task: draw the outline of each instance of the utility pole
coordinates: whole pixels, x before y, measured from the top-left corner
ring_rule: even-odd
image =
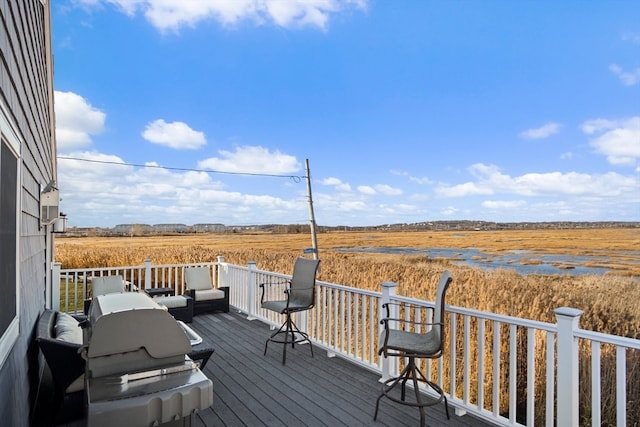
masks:
[[[314,259],[319,259],[317,240],[316,227],[313,205],[312,193],[311,186],[311,180],[309,164],[309,160],[305,158],[305,164],[307,185],[308,201],[309,212],[310,226],[312,242],[313,253]]]

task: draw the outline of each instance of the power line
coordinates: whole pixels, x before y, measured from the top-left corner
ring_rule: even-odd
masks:
[[[147,165],[121,162],[98,160],[78,158],[62,156],[57,156],[58,159],[73,160],[94,163],[107,164],[123,166],[130,166],[144,168],[153,168],[167,170],[179,171],[200,172],[220,174],[254,176],[289,178],[297,182],[299,182],[307,176],[287,175],[273,174],[259,173],[239,172],[219,171],[207,169],[185,168],[174,167],[155,165]]]

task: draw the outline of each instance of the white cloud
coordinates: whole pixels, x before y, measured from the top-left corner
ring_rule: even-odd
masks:
[[[616,64],[613,64],[609,66],[610,71],[619,78],[623,85],[628,86],[633,86],[640,82],[640,67],[630,71],[625,71],[623,68]]]
[[[57,144],[59,150],[70,150],[90,146],[92,143],[91,135],[95,135],[103,133],[106,114],[95,108],[81,96],[71,92],[67,92],[55,91],[56,138]]]
[[[565,152],[560,155],[560,159],[566,160],[567,159],[572,159],[574,156],[575,155],[571,152]]]
[[[330,186],[334,187],[337,191],[348,192],[352,191],[351,190],[351,186],[347,183],[342,182],[340,179],[334,177],[330,177],[322,180],[320,182],[321,185]]]
[[[409,179],[409,180],[421,185],[430,185],[434,183],[432,180],[427,177],[414,177],[410,176]]]
[[[583,123],[582,130],[587,134],[598,134],[590,143],[598,153],[605,155],[610,164],[621,165],[635,166],[640,158],[640,115],[628,119],[618,120],[595,119]]]
[[[402,190],[383,184],[378,184],[373,186],[363,185],[358,186],[357,188],[359,192],[365,195],[375,195],[380,194],[386,196],[398,196],[402,194]]]
[[[442,184],[435,189],[436,194],[443,197],[464,197],[478,195],[490,195],[494,193],[493,189],[487,186],[483,186],[473,182],[469,182],[461,184],[449,186],[451,185]]]
[[[371,207],[365,201],[353,197],[353,195],[344,193],[340,193],[336,195],[317,194],[314,203],[315,211],[318,218],[340,217],[344,217],[344,214],[354,216],[349,222],[353,222],[354,219],[362,218],[363,213],[368,213],[371,211]],[[336,213],[343,214],[337,216]]]
[[[343,182],[339,179],[334,177],[329,177],[320,181],[321,184],[323,185],[332,186],[341,185],[342,183]]]
[[[268,194],[249,194],[237,191],[229,191],[224,183],[212,179],[212,174],[204,172],[167,170],[159,167],[137,167],[128,165],[118,156],[93,152],[73,152],[66,158],[59,159],[58,175],[61,189],[62,207],[72,223],[79,226],[113,226],[119,223],[179,223],[220,222],[231,224],[283,223],[282,217],[306,220],[308,209],[305,198],[300,198],[298,193],[291,193],[291,200]],[[159,166],[154,162],[147,162],[145,166]],[[304,185],[300,185],[300,191],[304,191]]]
[[[636,33],[628,32],[629,33],[625,33],[622,37],[623,40],[628,41],[629,41],[634,44],[639,44],[640,46],[640,33]]]
[[[376,190],[373,187],[365,185],[361,185],[357,187],[357,190],[361,193],[367,195],[373,195],[377,194]]]
[[[294,156],[284,154],[277,150],[272,152],[265,148],[258,146],[242,146],[236,148],[235,152],[224,150],[219,151],[220,157],[214,157],[200,161],[197,167],[221,172],[242,173],[269,174],[279,175],[284,174],[291,174],[300,171],[301,165]]]
[[[558,133],[561,127],[560,123],[550,122],[541,126],[541,127],[529,129],[520,133],[519,136],[526,139],[541,139],[546,138],[554,134]]]
[[[400,176],[408,178],[408,180],[416,183],[420,185],[428,185],[433,184],[433,181],[431,180],[427,177],[415,177],[404,171],[392,170],[389,172],[394,175]]]
[[[147,20],[156,28],[161,31],[177,31],[182,27],[192,27],[204,20],[213,19],[226,26],[234,25],[243,20],[251,21],[257,25],[272,23],[283,28],[307,27],[313,27],[325,29],[331,15],[347,10],[366,8],[368,0],[102,0],[102,3],[109,3],[115,5],[123,12],[130,16],[140,12],[144,14]],[[101,3],[96,0],[77,0],[85,6],[95,7]]]
[[[441,214],[447,216],[452,216],[459,212],[459,209],[452,206],[449,206],[441,210]]]
[[[179,121],[168,123],[161,119],[148,123],[142,134],[143,138],[153,143],[176,149],[198,149],[206,144],[206,138],[203,132],[193,130],[185,123]]]
[[[385,184],[379,184],[374,186],[376,192],[377,192],[386,196],[398,196],[402,194],[403,193],[401,189],[395,188]]]
[[[544,196],[579,195],[615,196],[636,191],[640,183],[637,178],[626,176],[611,172],[604,174],[588,174],[572,172],[529,173],[515,177],[504,174],[496,166],[480,164],[471,165],[469,172],[475,177],[476,181],[451,186],[442,185],[436,189],[436,194],[442,197],[463,197],[479,195],[490,195],[498,193],[533,197]]]
[[[526,201],[522,200],[502,201],[494,201],[489,200],[481,202],[481,205],[486,208],[494,210],[501,210],[519,208],[523,207],[527,205]]]
[[[599,119],[594,119],[584,122],[581,126],[582,131],[588,135],[605,130],[612,128],[617,126],[617,122],[612,120],[597,118]]]

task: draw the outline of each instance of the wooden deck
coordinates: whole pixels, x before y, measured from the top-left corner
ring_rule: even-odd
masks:
[[[259,321],[248,321],[245,316],[234,313],[217,313],[196,316],[191,326],[216,350],[204,369],[204,373],[213,380],[214,402],[212,406],[192,417],[192,427],[233,426],[418,426],[420,419],[418,409],[395,404],[386,399],[381,400],[377,422],[373,420],[376,399],[380,391],[379,375],[338,357],[329,358],[323,349],[315,346],[313,359],[308,345],[297,345],[294,349],[288,348],[286,365],[282,366],[282,344],[269,343],[267,355],[263,355],[265,341],[271,332],[267,325]],[[447,420],[443,403],[427,408],[427,426],[487,426],[491,425],[469,415],[457,417],[454,408],[450,407],[451,420]],[[36,410],[34,426],[50,425],[49,409],[46,405]],[[65,425],[75,427],[85,426],[86,422],[78,421]]]
[[[373,421],[376,400],[380,390],[379,376],[374,373],[338,357],[329,358],[324,350],[314,346],[314,355],[312,359],[308,345],[297,345],[294,349],[288,348],[286,365],[282,365],[282,344],[269,343],[267,356],[263,356],[264,342],[270,333],[269,326],[259,321],[249,321],[239,314],[215,314],[195,316],[191,326],[216,350],[203,371],[214,382],[214,404],[194,417],[192,426],[379,426],[419,425],[420,418],[418,409],[399,405],[382,399],[377,421]],[[470,426],[484,426],[489,425],[471,416],[458,417],[450,407],[451,420],[447,420],[443,403],[427,409],[427,425]]]

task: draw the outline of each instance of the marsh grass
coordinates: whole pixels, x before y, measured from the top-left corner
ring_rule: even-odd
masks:
[[[382,280],[398,283],[397,294],[434,301],[438,278],[445,269],[450,271],[454,279],[447,295],[447,304],[517,317],[555,323],[554,309],[565,306],[584,310],[579,324],[584,329],[638,339],[640,335],[640,264],[635,256],[640,240],[640,229],[609,229],[605,230],[511,231],[492,232],[328,233],[318,235],[321,261],[318,280],[364,289],[379,291]],[[257,234],[215,234],[169,237],[102,238],[57,239],[56,258],[66,268],[111,267],[141,265],[147,257],[157,264],[212,262],[221,254],[228,263],[243,265],[255,260],[259,269],[289,274],[295,259],[310,242],[308,235],[290,234]],[[522,275],[510,269],[487,270],[455,264],[447,259],[431,259],[424,256],[336,252],[335,248],[360,247],[418,247],[479,248],[490,253],[518,250],[569,255],[608,254],[611,262],[602,265],[615,271],[604,275]],[[602,369],[603,425],[615,425],[615,350],[605,346],[602,350]],[[640,395],[640,353],[629,350],[627,357],[628,426],[640,418],[638,399]],[[537,425],[544,417],[545,354],[546,336],[537,334],[535,359],[538,370],[535,381]],[[581,344],[582,361],[581,372],[581,423],[588,426],[590,413],[590,347]],[[526,360],[518,360],[518,417],[522,420],[526,396]],[[486,324],[485,372],[492,373],[491,359],[493,326]],[[500,330],[500,352],[508,352],[509,330]],[[472,385],[472,397],[479,386],[485,388],[485,401],[492,402],[490,384],[478,385],[476,380]],[[527,337],[524,330],[515,332],[519,350],[526,348]],[[501,366],[499,380],[507,388],[508,366]],[[477,366],[477,344],[473,343],[471,366]],[[508,396],[500,396],[501,412],[507,409]],[[458,366],[456,386],[462,387],[462,372]],[[476,334],[478,325],[474,320],[470,326]],[[450,372],[445,372],[446,383],[450,382]],[[457,352],[462,348],[462,343],[458,343]]]

